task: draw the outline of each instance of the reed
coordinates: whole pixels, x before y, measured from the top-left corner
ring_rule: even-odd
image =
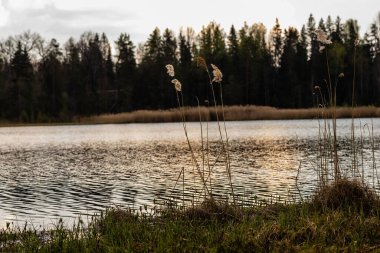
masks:
[[[210,117],[214,116],[216,120],[220,139],[219,142],[221,149],[221,155],[217,155],[214,165],[210,165],[210,156],[208,134],[208,118],[203,116],[205,109],[200,107],[198,98],[196,98],[198,105],[197,109],[199,124],[200,122],[201,146],[202,169],[198,164],[189,140],[186,128],[186,117],[182,91],[176,87],[177,93],[178,108],[180,109],[181,118],[185,134],[190,151],[192,157],[203,185],[201,192],[205,191],[204,200],[215,198],[212,194],[212,169],[217,163],[220,157],[224,157],[223,163],[226,169],[226,173],[228,182],[231,192],[233,203],[236,206],[235,196],[233,187],[230,160],[227,129],[225,122],[225,112],[223,103],[222,88],[221,82],[222,82],[223,75],[219,68],[215,65],[211,63],[213,78],[212,78],[206,62],[203,58],[199,57],[197,59],[198,66],[199,66],[206,71],[209,81],[209,85],[212,92],[213,100],[213,108],[214,114],[210,114],[211,110],[207,110],[209,118]],[[206,145],[207,150],[205,151],[203,133],[203,119],[206,119],[207,136]],[[214,88],[218,83],[220,86],[220,94],[221,106],[218,105]],[[174,77],[174,67],[170,64],[166,66],[169,76]],[[172,79],[173,84],[179,83],[178,79]],[[221,122],[223,122],[224,135],[222,132]],[[206,171],[208,171],[208,175],[206,178]],[[209,182],[210,191],[207,186]],[[208,166],[207,170],[205,170],[205,166]],[[181,101],[179,98],[181,95]]]
[[[302,119],[316,119],[321,118],[321,110],[317,108],[293,109],[280,109],[267,106],[245,105],[240,105],[228,106],[224,105],[225,121],[267,120],[279,120]],[[131,123],[150,123],[173,122],[181,122],[181,113],[177,108],[165,110],[140,110],[129,112],[114,114],[106,114],[75,119],[75,122],[85,124],[108,124]],[[356,118],[375,118],[380,117],[380,108],[371,106],[363,106],[354,108],[344,107],[336,107],[336,118],[351,118],[352,114]],[[216,111],[214,107],[203,106],[197,107],[189,107],[185,106],[184,114],[188,122],[199,122],[199,112],[204,122],[216,120]],[[220,118],[222,118],[222,108],[217,106]],[[325,108],[324,113],[330,113],[329,108]]]
[[[352,163],[352,168],[354,175],[356,172],[357,169],[358,171],[357,159],[355,131],[355,118],[352,112],[351,125],[351,147],[353,160]],[[357,44],[355,41],[354,50],[354,60],[353,58],[354,64],[353,76],[352,87],[352,102],[351,107],[353,111],[353,109],[355,105],[355,89],[356,69],[356,52]]]
[[[317,29],[316,33],[320,46],[320,50],[325,50],[326,66],[328,77],[328,81],[326,81],[327,99],[321,91],[321,87],[316,86],[315,91],[317,95],[318,109],[320,114],[319,119],[318,146],[318,152],[317,171],[319,182],[319,190],[321,195],[333,186],[350,186],[347,180],[351,180],[352,186],[357,186],[359,181],[363,187],[366,188],[365,172],[364,167],[364,146],[366,142],[370,144],[370,148],[372,151],[372,157],[368,157],[368,160],[372,161],[372,187],[374,189],[380,185],[379,181],[375,182],[375,178],[378,178],[376,166],[375,151],[375,147],[373,139],[373,123],[371,130],[368,124],[362,127],[360,122],[360,139],[355,135],[355,119],[361,117],[364,113],[362,107],[356,107],[355,100],[355,81],[356,45],[355,43],[354,65],[354,69],[352,87],[352,97],[351,108],[343,108],[345,111],[337,107],[336,94],[338,84],[340,80],[345,75],[342,73],[334,79],[336,83],[332,84],[330,73],[330,68],[328,58],[327,50],[326,46],[332,43],[323,31]],[[347,168],[341,164],[341,159],[338,149],[337,130],[338,132],[337,119],[344,113],[351,118],[350,156],[351,162],[351,168]],[[343,197],[338,194],[340,193],[335,191],[332,195],[336,195],[337,202],[344,201]],[[364,137],[365,129],[368,133],[368,138]],[[359,164],[359,152],[361,155],[361,164]]]
[[[204,177],[204,172],[201,168],[197,160],[195,155],[194,150],[189,139],[187,130],[186,121],[186,117],[184,111],[185,111],[183,99],[182,88],[182,84],[176,79],[172,79],[171,83],[174,84],[174,87],[176,91],[176,94],[178,105],[180,112],[182,124],[186,138],[187,143],[190,151],[191,157],[197,172],[202,182],[203,186],[203,188],[206,192],[208,196],[210,196],[210,192],[209,192],[207,184]],[[172,77],[176,76],[175,75],[174,68],[172,65],[168,64],[169,65],[166,65],[168,75]],[[185,175],[184,167],[181,172],[183,172],[183,179]],[[183,181],[183,185],[184,187],[184,183]]]
[[[234,191],[232,181],[232,177],[230,160],[228,140],[228,135],[225,122],[225,113],[223,104],[222,87],[222,81],[223,75],[219,68],[215,64],[211,64],[213,76],[212,80],[205,60],[201,57],[197,57],[198,65],[202,67],[206,71],[208,76],[213,98],[215,112],[218,128],[222,150],[224,154],[225,159],[226,173],[228,178],[228,182],[230,187],[234,205],[236,204]],[[214,86],[214,84],[219,84],[220,93],[221,113],[224,129],[225,137],[223,137],[221,126],[220,117],[216,100],[216,96]],[[211,181],[211,174],[210,179]]]
[[[337,99],[336,92],[337,90],[338,78],[334,85],[332,84],[327,50],[326,46],[332,43],[332,41],[328,39],[324,31],[318,29],[316,32],[317,40],[320,44],[320,51],[325,51],[326,64],[327,70],[328,79],[327,86],[328,93],[329,103],[323,106],[328,106],[330,109],[330,117],[332,125],[332,138],[331,145],[334,168],[334,180],[337,181],[341,178],[341,174],[339,166],[339,162],[337,146],[337,111],[336,113],[337,104],[336,97]]]

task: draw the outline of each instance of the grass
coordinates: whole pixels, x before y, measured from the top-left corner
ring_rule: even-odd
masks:
[[[380,202],[378,197],[360,183],[342,180],[332,184],[316,194],[311,200],[303,203],[283,205],[277,204],[262,206],[240,207],[213,200],[207,200],[200,205],[183,209],[168,207],[160,211],[147,209],[140,212],[135,212],[130,209],[124,210],[116,208],[110,209],[100,216],[93,218],[93,222],[86,228],[79,223],[71,229],[66,229],[59,222],[55,230],[47,231],[41,231],[29,229],[15,229],[10,227],[0,233],[0,251],[9,252],[194,252],[375,252],[380,250]],[[338,205],[330,205],[325,203],[341,203]],[[340,197],[349,201],[340,202]],[[362,192],[353,196],[351,192]],[[360,194],[365,193],[366,198]]]
[[[267,106],[260,106],[248,105],[246,106],[224,106],[225,120],[228,121],[255,120],[309,119],[320,118],[320,108],[298,109],[279,109]],[[146,123],[169,122],[181,122],[181,113],[176,107],[175,109],[163,110],[140,110],[132,112],[115,114],[106,114],[97,116],[85,117],[73,121],[77,122],[94,124],[111,123]],[[201,106],[200,108],[196,107],[187,107],[184,112],[187,121],[198,122],[199,120],[199,109],[203,121],[216,121],[215,107],[205,107]],[[369,106],[367,107],[358,107],[354,108],[353,113],[355,118],[380,117],[380,108]],[[336,118],[351,118],[352,114],[352,108],[348,107],[338,107],[336,110]],[[220,107],[218,107],[219,116],[222,117],[222,111]]]

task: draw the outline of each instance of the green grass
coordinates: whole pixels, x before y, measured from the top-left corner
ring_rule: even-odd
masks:
[[[139,214],[130,210],[110,209],[97,218],[86,228],[79,223],[71,229],[66,228],[59,222],[55,229],[47,231],[28,229],[19,229],[10,227],[0,233],[0,249],[5,252],[339,252],[380,252],[380,203],[377,195],[367,194],[370,190],[364,187],[360,188],[356,182],[351,184],[347,181],[326,188],[309,201],[304,203],[283,205],[277,204],[259,207],[236,207],[223,203],[208,200],[197,206],[181,210],[177,208],[166,208],[157,215],[148,209]],[[334,201],[334,198],[345,198],[341,205],[328,205]],[[333,191],[335,195],[328,194]],[[353,191],[358,193],[352,195]]]

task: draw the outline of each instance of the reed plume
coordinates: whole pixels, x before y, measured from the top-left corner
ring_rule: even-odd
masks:
[[[225,116],[223,104],[222,89],[221,83],[222,81],[223,75],[219,68],[216,65],[212,64],[211,65],[213,75],[212,79],[205,60],[201,57],[197,57],[197,65],[205,70],[207,74],[209,79],[209,83],[212,91],[214,106],[216,117],[220,138],[221,145],[222,147],[222,151],[225,155],[226,168],[226,172],[228,177],[229,184],[231,189],[231,196],[232,194],[234,204],[236,203],[235,200],[234,191],[232,183],[232,178],[231,173],[229,153],[228,142],[228,136],[225,123]],[[221,130],[218,109],[213,83],[220,83],[220,94],[222,114],[223,119],[225,136],[225,141]]]
[[[204,188],[208,196],[210,193],[207,187],[207,185],[203,174],[195,156],[194,151],[190,142],[188,135],[185,116],[184,108],[184,104],[182,90],[182,86],[181,82],[177,79],[172,79],[171,82],[173,84],[176,91],[176,95],[178,104],[180,111],[182,122],[183,127],[185,134],[187,142],[191,155],[193,161],[198,173],[200,177]],[[167,65],[166,66],[167,72],[169,76],[174,77],[175,74],[173,65],[169,64]]]
[[[334,177],[335,181],[340,180],[340,175],[339,162],[337,148],[337,118],[336,107],[337,109],[336,99],[337,81],[333,88],[332,84],[330,70],[328,58],[327,49],[325,46],[331,44],[332,42],[328,37],[324,31],[320,29],[316,29],[315,33],[317,40],[320,44],[320,49],[319,47],[320,52],[325,51],[326,62],[328,78],[329,105],[332,110],[331,118],[333,127],[333,133],[332,150],[333,154],[334,172]]]

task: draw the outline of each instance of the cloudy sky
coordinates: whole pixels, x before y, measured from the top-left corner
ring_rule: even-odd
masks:
[[[368,29],[369,25],[375,18],[380,10],[379,0],[231,0],[189,0],[185,1],[175,0],[139,0],[135,1],[125,0],[0,0],[0,39],[4,39],[11,35],[19,34],[27,30],[40,33],[46,39],[55,38],[64,43],[71,36],[77,38],[85,31],[105,32],[110,40],[114,40],[122,31],[130,34],[134,43],[143,42],[156,26],[161,29],[170,28],[177,32],[182,27],[191,26],[198,32],[202,26],[214,21],[221,24],[227,32],[233,23],[239,29],[246,20],[250,24],[261,22],[271,29],[277,16],[282,27],[294,26],[300,28],[306,21],[311,12],[318,20],[322,17],[326,18],[329,14],[335,18],[338,14],[343,20],[354,18],[358,20],[362,34]]]

